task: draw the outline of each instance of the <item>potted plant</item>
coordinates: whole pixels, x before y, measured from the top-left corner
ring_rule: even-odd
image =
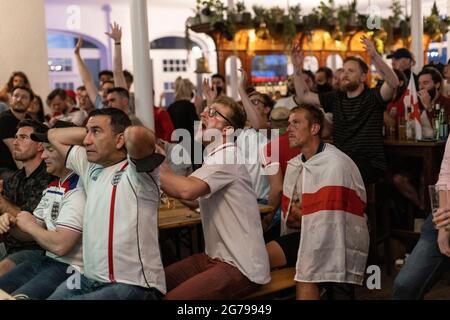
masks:
[[[434,2],[431,13],[431,15],[425,18],[424,19],[424,32],[428,34],[431,38],[436,37],[436,36],[439,31],[439,25],[440,21],[439,16],[439,12],[437,8],[436,3]]]
[[[348,31],[356,29],[358,26],[358,16],[356,10],[357,4],[357,0],[353,0],[353,1],[344,6],[340,6],[338,9],[338,19],[340,26],[342,30],[346,30]]]
[[[268,10],[267,19],[266,21],[269,29],[270,34],[275,34],[280,32],[282,28],[283,21],[284,15],[284,9],[283,9],[279,7],[273,7]]]
[[[213,16],[215,12],[214,11],[214,4],[215,0],[197,0],[197,6],[196,4],[197,14],[198,18],[199,16],[200,23],[204,24],[205,23],[210,23]]]
[[[283,17],[283,38],[286,50],[290,50],[293,42],[297,34],[297,30],[296,23],[290,18],[291,17],[287,15]]]
[[[267,10],[263,7],[261,6],[255,5],[252,7],[255,15],[254,21],[257,26],[261,24],[259,23],[265,22],[267,14]]]
[[[336,24],[334,10],[333,5],[334,7],[334,0],[330,0],[328,1],[329,5],[325,4],[325,2],[321,1],[319,6],[318,9],[313,9],[313,10],[319,18],[319,26],[320,28],[330,32],[334,29],[334,25]]]
[[[297,4],[297,5],[289,7],[289,17],[296,25],[300,25],[301,23],[301,18],[300,16],[301,8],[300,4]]]
[[[400,28],[400,23],[401,25],[403,11],[402,6],[400,2],[400,0],[393,0],[391,6],[389,7],[391,10],[392,14],[389,18],[393,24],[393,27],[396,29]]]
[[[232,10],[235,11],[235,22],[238,23],[242,23],[243,19],[243,13],[244,13],[246,8],[245,7],[245,3],[242,1],[238,1],[235,6],[235,9]]]

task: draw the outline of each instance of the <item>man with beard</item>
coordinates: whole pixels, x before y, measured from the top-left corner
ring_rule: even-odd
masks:
[[[44,134],[49,129],[44,125],[35,120],[26,119],[21,121],[18,126],[17,132],[13,141],[13,155],[15,160],[22,162],[23,168],[15,172],[0,188],[0,215],[8,214],[15,218],[22,211],[33,212],[42,198],[42,193],[53,178],[46,170],[46,166],[41,157],[44,150],[42,143],[31,140],[31,134],[35,133]],[[16,265],[20,264],[31,254],[42,254],[40,247],[33,241],[21,241],[9,233],[4,240],[5,245],[8,257],[0,262],[0,276],[10,270]]]
[[[10,110],[0,113],[0,166],[0,180],[5,180],[15,171],[23,166],[19,160],[15,162],[12,156],[13,150],[14,149],[13,144],[18,125],[20,121],[25,119],[27,110],[34,98],[34,94],[28,87],[18,86],[13,89],[12,93]]]
[[[317,70],[317,71],[315,75],[315,79],[317,91],[319,94],[329,92],[333,90],[332,83],[333,77],[333,73],[331,69],[327,67],[322,67]]]
[[[386,166],[383,145],[382,129],[383,123],[383,114],[387,104],[392,98],[395,90],[399,83],[397,76],[393,71],[382,59],[369,39],[364,37],[361,41],[375,66],[385,80],[381,87],[369,89],[365,83],[369,69],[365,62],[356,56],[345,58],[341,80],[341,91],[334,91],[327,93],[317,94],[308,90],[301,73],[301,68],[303,64],[303,54],[298,46],[294,47],[292,58],[295,70],[296,102],[300,104],[305,103],[323,107],[326,112],[333,112],[333,141],[336,146],[349,156],[358,166],[365,183],[374,183],[382,176]]]
[[[286,97],[278,100],[274,107],[274,108],[283,107],[287,108],[290,110],[297,106],[297,104],[294,100],[295,94],[296,94],[294,82],[294,76],[289,76],[287,83],[287,92]],[[302,73],[304,78],[305,83],[309,91],[316,92],[316,85],[314,75],[310,70],[306,70],[302,69]]]
[[[431,124],[433,120],[433,113],[436,105],[439,104],[441,108],[444,108],[446,115],[450,115],[450,99],[444,96],[442,92],[443,86],[443,79],[441,75],[437,70],[432,67],[426,67],[418,74],[419,80],[419,89],[417,93],[419,100],[420,104],[426,111],[427,117]]]
[[[405,74],[407,80],[406,84],[407,88],[412,75],[417,89],[418,85],[418,76],[411,71],[411,67],[415,65],[415,61],[412,54],[408,49],[404,48],[400,48],[393,53],[387,56],[388,59],[392,59],[392,68],[401,71]]]

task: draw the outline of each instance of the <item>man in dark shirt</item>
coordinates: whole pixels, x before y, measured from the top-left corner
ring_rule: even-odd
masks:
[[[386,166],[383,145],[382,129],[383,121],[383,113],[388,102],[392,99],[395,89],[399,83],[397,76],[376,51],[374,45],[366,38],[361,38],[366,50],[377,69],[383,76],[385,81],[381,87],[369,89],[365,83],[369,69],[363,60],[357,57],[349,57],[345,59],[341,80],[341,91],[333,91],[328,93],[318,94],[309,91],[302,77],[303,55],[298,46],[293,49],[292,59],[295,70],[296,100],[298,104],[306,103],[324,107],[325,112],[333,112],[333,143],[351,158],[357,165],[366,184],[375,182],[382,176]]]
[[[13,141],[13,155],[15,160],[23,162],[23,168],[15,172],[0,188],[0,215],[7,213],[15,217],[21,211],[33,212],[41,199],[43,191],[54,177],[47,173],[45,164],[41,157],[43,150],[42,143],[32,141],[30,137],[31,133],[45,133],[48,129],[46,126],[34,120],[23,120],[19,123],[17,132]],[[24,242],[9,235],[7,235],[4,241],[8,257],[0,261],[0,276],[10,270],[16,265],[22,262],[25,251],[40,249],[38,245],[34,242]]]
[[[22,164],[18,162],[15,162],[12,156],[13,150],[13,141],[17,130],[17,126],[20,121],[26,118],[26,112],[34,97],[32,90],[26,87],[15,87],[12,92],[11,105],[11,109],[0,113],[0,179],[6,180],[17,168],[21,168]]]

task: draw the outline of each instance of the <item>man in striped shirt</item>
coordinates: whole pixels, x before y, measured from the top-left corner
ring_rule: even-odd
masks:
[[[349,156],[357,165],[366,184],[375,182],[383,175],[386,165],[383,147],[382,129],[383,121],[383,113],[388,102],[392,99],[395,89],[399,83],[397,76],[376,51],[374,45],[366,38],[362,38],[362,42],[373,63],[385,81],[381,87],[369,89],[365,83],[369,69],[363,60],[357,57],[350,57],[346,58],[341,76],[341,90],[321,94],[317,94],[309,91],[301,75],[303,63],[303,55],[298,46],[294,48],[292,58],[295,69],[296,100],[297,104],[307,103],[323,107],[324,111],[333,113],[333,142],[338,148]]]

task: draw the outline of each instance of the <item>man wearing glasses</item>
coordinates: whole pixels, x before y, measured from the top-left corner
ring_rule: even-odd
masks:
[[[243,298],[258,289],[259,285],[270,282],[269,261],[263,238],[260,216],[256,197],[249,174],[245,166],[238,161],[238,150],[231,137],[233,132],[244,127],[246,116],[235,101],[227,97],[220,97],[201,113],[201,126],[196,136],[205,146],[206,157],[203,166],[188,177],[176,176],[166,162],[162,164],[160,175],[161,186],[165,193],[179,199],[199,202],[205,242],[205,253],[196,254],[165,268],[168,293],[165,298],[170,300],[235,299]],[[159,153],[164,151],[159,147]]]

